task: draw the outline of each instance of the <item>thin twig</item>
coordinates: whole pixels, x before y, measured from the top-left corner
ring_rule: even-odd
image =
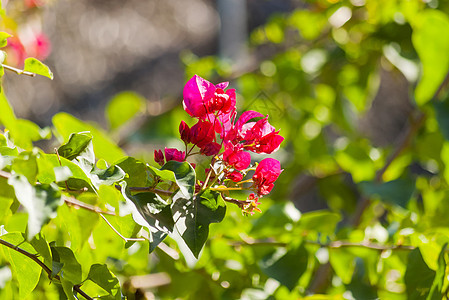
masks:
[[[384,245],[375,243],[367,242],[357,242],[359,243],[344,241],[335,241],[327,243],[322,243],[317,241],[305,240],[304,243],[310,244],[317,245],[324,248],[330,248],[334,249],[343,248],[354,247],[358,247],[376,250],[380,251],[395,250],[401,250],[410,251],[416,249],[416,246],[404,245]],[[243,241],[233,242],[229,245],[234,246],[245,246],[243,245],[252,246],[262,246],[285,247],[290,244],[286,243],[266,240],[258,241],[254,241],[250,240],[248,241]]]
[[[20,69],[13,67],[8,65],[2,64],[2,67],[7,70],[12,71],[19,75],[24,75],[32,77],[34,77],[37,75],[34,73],[30,72]]]
[[[120,237],[126,242],[131,241],[146,241],[146,239],[144,238],[127,238],[122,235],[107,219],[101,212],[100,215],[103,219],[116,234]]]
[[[115,214],[116,213],[109,211],[104,211],[97,207],[80,201],[75,198],[66,196],[62,196],[63,199],[67,204],[82,208],[100,214],[112,215],[113,217]]]
[[[37,255],[30,253],[29,252],[2,239],[0,239],[0,244],[16,251],[26,256],[32,260],[40,266],[47,274],[50,279],[52,278],[52,271],[50,268],[45,265],[42,261],[38,259]],[[93,300],[93,298],[88,295],[83,291],[81,289],[80,285],[74,285],[73,288],[74,290],[88,300]],[[61,279],[59,275],[57,275],[53,277],[54,278],[60,281]]]

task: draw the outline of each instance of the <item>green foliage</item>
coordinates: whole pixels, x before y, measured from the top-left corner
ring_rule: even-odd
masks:
[[[138,156],[120,142],[149,141],[175,136],[181,112],[177,109],[157,117],[152,116],[147,128],[138,128],[131,138],[120,136],[126,127],[148,117],[144,98],[132,92],[121,92],[110,100],[105,109],[107,131],[94,122],[86,122],[64,112],[53,116],[51,129],[17,117],[2,87],[0,102],[0,299],[83,299],[82,293],[101,299],[135,299],[140,293],[152,293],[156,299],[439,299],[446,297],[449,285],[447,267],[449,235],[448,207],[449,165],[449,124],[448,87],[444,81],[449,69],[449,6],[443,1],[321,1],[306,1],[304,6],[289,13],[276,15],[251,33],[249,45],[254,53],[261,51],[263,59],[236,73],[231,62],[211,56],[201,58],[187,50],[181,54],[187,77],[197,74],[216,82],[213,77],[234,78],[230,85],[236,88],[244,110],[256,110],[270,115],[270,121],[286,139],[281,149],[271,155],[282,161],[283,171],[271,196],[260,199],[262,213],[244,217],[241,212],[251,183],[240,183],[244,191],[232,196],[220,185],[205,187],[199,173],[210,167],[199,160],[196,166],[187,162],[169,161],[161,167],[155,167],[150,147],[145,146],[144,155]],[[13,70],[5,64],[0,68],[0,77],[9,69],[19,74],[54,77],[49,68],[35,58],[27,58],[23,70]],[[386,108],[381,114],[392,113],[398,134],[384,124],[384,116],[372,115],[383,98],[409,99],[405,106]],[[0,31],[0,47],[7,47],[9,34]],[[377,140],[374,132],[378,125],[385,138]],[[4,62],[6,52],[0,51],[0,61]]]

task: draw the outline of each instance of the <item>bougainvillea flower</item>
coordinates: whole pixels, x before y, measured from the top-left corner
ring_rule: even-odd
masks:
[[[185,160],[185,153],[184,151],[180,151],[174,148],[165,148],[164,153],[165,151],[165,157],[167,162],[172,160],[181,162]]]
[[[205,155],[208,156],[213,156],[218,154],[222,146],[219,144],[215,142],[211,142],[211,143],[206,144],[201,148],[200,153]]]
[[[264,117],[266,118],[261,119],[256,122],[250,122],[243,125],[238,133],[238,137],[242,140],[244,145],[247,146],[244,148],[257,153],[264,153],[269,154],[279,149],[280,144],[285,139],[279,135],[279,131],[276,131],[274,127],[268,123],[268,116]]]
[[[233,171],[233,172],[226,174],[226,178],[232,180],[234,182],[240,182],[243,178],[243,174],[237,171]]]
[[[154,158],[155,162],[162,166],[166,163],[165,162],[164,156],[161,150],[154,150]]]
[[[233,110],[235,110],[236,98],[234,89],[224,90],[229,84],[225,82],[215,85],[195,74],[186,84],[183,91],[183,99],[184,97],[183,105],[186,112],[193,117],[201,119],[207,119],[211,122],[213,122],[212,118],[216,119],[214,113],[223,114],[228,113]]]
[[[253,180],[256,187],[257,187],[258,195],[266,195],[273,189],[274,183],[277,179],[282,171],[280,167],[280,163],[278,160],[271,158],[265,158],[260,162],[256,168],[255,174],[253,176]]]
[[[249,153],[240,149],[239,147],[236,147],[230,143],[225,144],[225,150],[223,153],[223,161],[228,165],[235,168],[237,170],[243,170],[249,167],[249,166],[251,162],[251,157]]]
[[[183,121],[182,120],[179,127],[179,131],[181,138],[181,140],[184,141],[185,144],[189,144],[190,142],[190,129],[188,125]]]
[[[261,210],[257,207],[262,203],[258,202],[259,198],[253,193],[252,193],[248,196],[248,200],[252,201],[249,204],[245,205],[243,209],[243,213],[247,215],[253,215],[255,211],[261,213]]]
[[[210,143],[214,141],[215,136],[214,125],[207,121],[199,120],[195,125],[190,128],[190,142],[196,145],[200,148],[203,148],[205,145]]]

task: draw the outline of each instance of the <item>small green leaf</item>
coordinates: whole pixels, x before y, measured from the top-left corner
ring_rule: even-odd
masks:
[[[47,267],[52,268],[52,260],[51,251],[49,245],[42,234],[43,233],[40,233],[34,237],[30,242],[32,246],[43,259],[43,261]]]
[[[94,168],[90,173],[90,177],[94,186],[98,189],[100,185],[111,185],[125,178],[125,172],[119,167],[114,165],[105,170],[99,169],[95,167]]]
[[[196,176],[195,170],[193,168],[188,162],[168,161],[160,170],[169,170],[173,172],[175,176],[175,183],[179,186],[180,190],[187,199],[193,197],[195,184]]]
[[[63,264],[61,271],[61,277],[67,280],[72,282],[74,284],[80,284],[82,281],[82,267],[76,259],[71,249],[66,247],[51,247],[51,251],[54,261]]]
[[[43,184],[35,186],[32,186],[23,175],[15,175],[8,179],[8,184],[14,187],[16,197],[28,213],[28,232],[27,239],[31,240],[34,236],[40,232],[42,226],[47,223],[50,219],[55,217],[57,208],[63,203],[59,189],[55,184],[47,185],[49,184]]]
[[[147,185],[147,168],[144,163],[134,158],[130,157],[125,157],[114,164],[123,170],[128,176],[123,180],[127,182],[127,186],[132,187],[143,187]]]
[[[86,151],[86,149],[90,147],[92,143],[92,134],[89,132],[80,132],[78,133],[72,133],[69,138],[68,142],[59,147],[58,150],[59,155],[68,159],[68,160],[72,160],[81,155]]]
[[[88,276],[88,279],[92,281],[102,288],[106,291],[117,300],[121,299],[120,285],[118,280],[108,269],[107,265],[103,264],[95,264],[91,266]]]
[[[204,244],[207,240],[209,232],[209,223],[218,223],[222,221],[226,213],[226,205],[220,193],[206,189],[194,198],[188,199],[181,197],[174,197],[175,201],[172,210],[177,217],[176,220],[176,227],[181,236],[197,259]]]
[[[118,147],[115,142],[113,142],[107,133],[95,126],[84,122],[67,113],[58,113],[53,118],[53,123],[58,133],[63,137],[65,141],[69,141],[69,136],[74,132],[83,132],[88,131],[92,134],[93,140],[92,138],[93,147],[96,156],[99,160],[101,158],[112,164],[114,162],[126,156],[123,150]]]
[[[113,97],[107,105],[105,110],[107,119],[110,125],[110,129],[116,129],[131,119],[137,114],[145,111],[145,106],[146,100],[139,95],[133,92],[126,91],[118,94]]]
[[[7,46],[7,38],[8,38],[13,36],[5,32],[0,32],[0,47],[4,47]]]
[[[435,277],[435,272],[428,267],[424,261],[419,248],[418,248],[410,252],[408,256],[407,268],[404,277],[404,281],[406,285],[406,291],[408,299],[412,300],[425,299],[429,293]]]
[[[24,67],[24,71],[32,72],[33,73],[47,77],[51,79],[53,79],[53,74],[47,65],[44,64],[37,59],[35,58],[30,57],[26,59],[25,58]]]
[[[259,264],[260,267],[265,274],[270,277],[275,279],[285,286],[291,291],[297,285],[298,281],[307,268],[308,260],[308,253],[303,245],[300,245],[288,250],[288,251],[284,248],[280,248],[273,253],[265,257]]]
[[[37,286],[42,269],[38,264],[26,256],[12,249],[6,247],[2,247],[6,258],[10,264],[19,285],[19,299],[25,299],[29,295],[30,295],[35,288]],[[21,233],[9,233],[1,236],[1,239],[15,245],[19,245],[20,248],[31,253],[35,253],[35,251],[29,243],[25,242]]]

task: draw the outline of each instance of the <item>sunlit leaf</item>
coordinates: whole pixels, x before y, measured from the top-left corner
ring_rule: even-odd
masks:
[[[42,269],[39,265],[28,257],[12,249],[2,246],[6,258],[10,264],[19,284],[19,297],[22,299],[28,297],[37,286]],[[21,233],[9,233],[1,236],[0,238],[14,245],[18,245],[22,249],[30,253],[34,253],[35,251],[29,243],[25,242]]]
[[[50,220],[50,219],[55,217],[57,208],[63,203],[59,189],[53,184],[49,185],[45,184],[33,186],[29,183],[23,175],[15,175],[8,180],[8,184],[14,187],[16,197],[28,213],[28,234],[27,236],[28,240],[40,232],[42,226]]]
[[[30,57],[30,58],[25,59],[24,66],[24,71],[32,72],[33,73],[47,77],[51,79],[53,79],[53,74],[48,66],[39,61],[38,59]]]
[[[449,69],[449,57],[445,54],[449,52],[449,17],[441,11],[429,9],[419,13],[412,23],[413,28],[412,41],[421,61],[423,69],[423,73],[420,81],[415,91],[415,97],[416,101],[419,105],[423,105],[431,99],[444,78]]]

